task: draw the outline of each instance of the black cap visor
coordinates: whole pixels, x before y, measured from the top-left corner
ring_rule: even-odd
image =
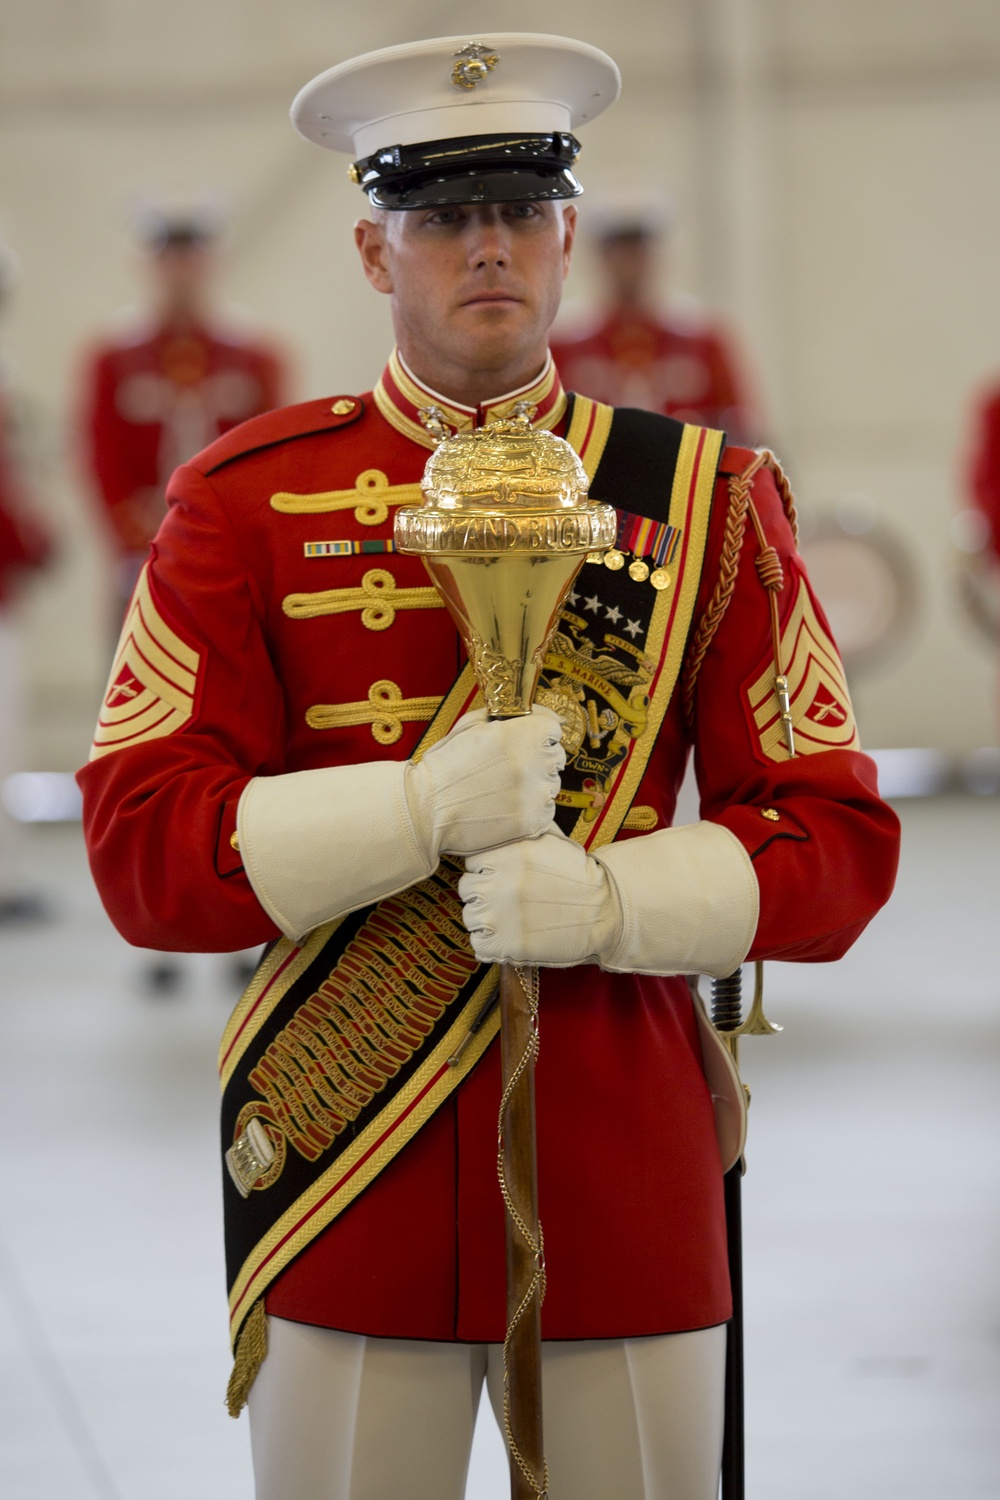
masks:
[[[544,201],[577,197],[583,190],[571,169],[580,149],[579,142],[570,134],[554,133],[549,135],[477,136],[386,148],[355,164],[351,176],[366,191],[372,203],[389,211],[481,202]]]

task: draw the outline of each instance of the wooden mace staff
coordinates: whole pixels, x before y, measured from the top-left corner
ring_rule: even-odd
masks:
[[[569,589],[586,557],[614,545],[618,522],[613,508],[587,502],[587,476],[575,452],[564,440],[530,427],[530,406],[510,420],[445,438],[430,456],[422,480],[423,506],[399,509],[395,522],[396,550],[421,555],[434,584],[458,626],[491,718],[508,718],[529,714],[544,655]],[[504,1422],[510,1462],[512,1500],[545,1500],[548,1484],[543,1445],[541,1371],[541,1305],[545,1287],[544,1250],[538,1210],[534,1083],[534,1065],[538,1050],[538,975],[529,965],[503,964],[500,969],[502,1096],[498,1128],[498,1174],[506,1212],[507,1330],[504,1346]]]
[[[537,969],[504,963],[500,971],[502,1094],[499,1122],[498,1174],[505,1205],[507,1331],[504,1346],[504,1424],[509,1456],[512,1500],[531,1500],[548,1495],[548,1478],[544,1452],[541,1374],[541,1307],[545,1292],[544,1246],[538,1208],[534,1067],[539,1045]]]

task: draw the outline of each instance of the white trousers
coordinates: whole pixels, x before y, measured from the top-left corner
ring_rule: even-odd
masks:
[[[463,1500],[478,1403],[484,1382],[502,1427],[502,1346],[369,1338],[269,1317],[269,1351],[248,1398],[256,1500]],[[636,1339],[544,1343],[543,1348],[544,1434],[552,1500],[716,1500],[722,1447],[725,1326],[693,1332]]]

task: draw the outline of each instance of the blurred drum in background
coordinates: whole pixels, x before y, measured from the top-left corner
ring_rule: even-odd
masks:
[[[822,600],[849,678],[854,678],[888,662],[909,643],[923,613],[917,569],[905,540],[879,518],[873,501],[858,493],[844,496],[833,508],[800,515],[802,551]]]
[[[989,530],[982,512],[977,509],[966,509],[955,516],[951,529],[956,554],[951,573],[953,596],[955,602],[979,634],[992,644],[1000,645],[1000,567],[990,545]]]

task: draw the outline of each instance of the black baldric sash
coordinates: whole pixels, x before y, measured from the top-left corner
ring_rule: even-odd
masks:
[[[428,880],[314,931],[301,948],[283,938],[270,950],[232,1015],[220,1046],[223,1148],[226,1153],[225,1218],[232,1342],[274,1278],[366,1188],[473,1069],[499,1029],[498,1008],[481,1019],[496,984],[496,970],[478,965],[468,943],[456,889],[461,865],[446,858]],[[724,443],[723,434],[639,411],[613,410],[577,396],[567,434],[591,478],[590,495],[626,513],[673,527],[678,538],[670,565],[671,585],[661,590],[600,565],[584,564],[551,642],[537,698],[564,717],[568,761],[556,812],[561,828],[590,849],[612,841],[626,819],[674,690],[685,650],[702,568],[712,493]],[[468,666],[442,702],[416,754],[443,737],[461,715],[480,701]]]

